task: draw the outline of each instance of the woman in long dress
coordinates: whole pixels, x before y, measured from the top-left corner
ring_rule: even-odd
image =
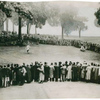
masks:
[[[87,64],[84,60],[84,63],[82,65],[81,76],[81,80],[84,81],[86,80],[86,72]]]
[[[40,68],[38,68],[39,72],[39,83],[43,83],[44,81],[44,67],[42,63],[40,63]]]
[[[64,63],[63,66],[61,68],[61,75],[63,83],[65,80],[66,82],[66,71],[67,69]]]
[[[68,81],[72,80],[72,63],[69,63],[69,65],[67,69],[68,73],[67,72],[67,77]]]
[[[49,69],[49,73],[50,81],[54,81],[54,67],[52,62]]]
[[[89,82],[90,82],[91,78],[91,72],[92,68],[89,64],[88,67],[86,69],[86,81]]]

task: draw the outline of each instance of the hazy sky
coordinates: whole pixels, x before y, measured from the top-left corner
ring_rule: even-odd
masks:
[[[97,2],[76,2],[78,1],[71,2],[73,1],[69,2],[65,1],[63,2],[53,2],[53,4],[55,4],[59,6],[61,9],[62,7],[62,10],[66,9],[66,7],[70,6],[70,9],[69,10],[74,7],[76,7],[78,10],[78,14],[81,16],[83,16],[87,18],[88,19],[88,23],[87,21],[86,24],[88,27],[88,29],[86,31],[82,31],[82,35],[85,36],[100,36],[100,26],[99,28],[94,25],[94,21],[96,18],[94,14],[97,10],[98,7],[99,9],[100,4]],[[37,31],[38,33],[43,34],[49,34],[60,35],[61,33],[61,28],[60,26],[56,27],[53,27],[47,24],[46,25],[41,28],[43,29],[39,29],[38,27]],[[30,33],[35,33],[34,25],[33,27],[32,25]],[[72,35],[77,35],[78,37],[78,31],[75,31],[70,34]],[[9,30],[12,30],[12,24],[9,20]],[[24,33],[28,32],[26,31],[26,27],[23,27],[22,30],[23,34]],[[16,29],[17,31],[17,27],[15,27]]]

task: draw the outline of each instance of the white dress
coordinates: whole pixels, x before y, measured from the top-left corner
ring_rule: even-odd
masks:
[[[80,51],[85,51],[85,50],[84,46],[81,46]]]
[[[26,48],[28,51],[30,48],[30,46],[28,44]]]
[[[86,74],[86,80],[90,80],[91,78],[91,71],[92,67],[91,66],[86,68],[87,73]]]
[[[71,65],[69,67],[68,65],[67,71],[68,69],[67,79],[72,79],[72,65]]]
[[[39,81],[44,81],[44,66],[42,64],[41,68],[38,68],[39,72],[40,70],[39,75]]]
[[[50,72],[49,77],[52,78],[54,77],[54,66],[52,65],[50,65],[50,67],[49,74]]]

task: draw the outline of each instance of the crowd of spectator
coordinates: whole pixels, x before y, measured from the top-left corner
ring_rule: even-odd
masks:
[[[100,53],[100,44],[98,44],[90,42],[86,42],[81,40],[69,39],[59,39],[59,37],[54,35],[43,35],[35,34],[33,35],[28,35],[30,36],[24,35],[23,36],[23,41],[31,40],[29,41],[33,43],[34,43],[34,42],[38,44],[40,43],[41,44],[58,45],[65,46],[73,46],[78,48],[82,48],[81,47],[82,44],[86,50],[94,51],[95,52]]]
[[[8,31],[8,34],[6,31],[2,31],[2,33],[0,35],[0,46],[15,46],[17,43],[18,37],[17,32],[12,32]]]
[[[23,45],[27,45],[27,41],[28,41],[32,44],[36,43],[37,44],[45,44],[54,45],[69,46],[73,46],[78,48],[82,48],[81,47],[82,44],[85,48],[85,49],[99,53],[100,53],[100,44],[98,44],[90,42],[86,42],[81,40],[73,39],[61,39],[57,36],[53,35],[44,35],[36,34],[32,34],[26,35],[28,34],[22,34],[22,40],[21,40]],[[12,33],[9,34],[11,35],[0,35],[0,45],[6,46],[10,46],[12,45],[14,46],[19,45],[18,42],[18,36],[17,34],[12,32]]]
[[[96,83],[100,84],[100,64],[93,63],[89,64],[85,61],[82,63],[78,62],[66,61],[64,63],[60,62],[53,62],[50,64],[46,63],[48,62],[41,63],[43,62],[37,62],[37,60],[34,64],[32,63],[29,65],[28,65],[24,63],[22,65],[16,64],[10,64],[4,65],[0,65],[0,87],[6,87],[14,85],[24,85],[24,83],[31,83],[32,81],[41,83],[51,81],[57,82],[74,81],[72,82],[76,81],[89,82]]]

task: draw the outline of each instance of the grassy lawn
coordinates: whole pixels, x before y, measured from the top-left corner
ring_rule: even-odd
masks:
[[[68,61],[72,60],[70,61],[77,61],[84,62],[82,61],[93,62],[91,61],[99,63],[100,59],[100,54],[90,51],[82,52],[78,49],[80,48],[76,48],[71,46],[60,46],[44,45],[33,45],[32,47],[31,45],[30,52],[31,53],[27,54],[25,47],[12,46],[13,47],[8,46],[4,47],[6,46],[0,47],[0,63],[17,63],[22,64],[24,61],[26,64],[30,64],[32,62],[36,61],[40,61],[44,62],[47,61],[49,63],[54,62],[58,61],[57,62],[61,61],[64,62],[67,60]]]

